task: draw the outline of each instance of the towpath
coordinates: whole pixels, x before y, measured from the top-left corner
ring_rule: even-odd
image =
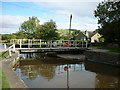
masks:
[[[15,53],[10,57],[9,56],[6,58],[0,61],[0,68],[1,66],[3,70],[6,75],[8,81],[10,85],[10,88],[17,88],[15,89],[26,88],[27,89],[28,88],[20,77],[18,76],[17,75],[12,69],[11,65],[10,65],[13,60],[18,56],[18,53],[17,52]],[[1,49],[2,51],[0,52],[4,52],[6,50]]]

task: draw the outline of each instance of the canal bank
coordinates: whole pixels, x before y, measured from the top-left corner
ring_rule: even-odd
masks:
[[[112,53],[108,51],[110,50],[105,50],[101,49],[91,48],[90,50],[86,50],[84,54],[85,54],[86,60],[86,61],[90,61],[98,63],[106,64],[118,67],[120,67],[120,53]]]
[[[24,83],[22,79],[18,76],[17,77],[16,73],[12,70],[11,63],[17,56],[18,58],[18,52],[14,53],[10,58],[9,56],[1,61],[0,60],[0,64],[1,62],[0,67],[2,67],[3,70],[6,75],[8,82],[10,86],[10,88],[27,88],[27,87]]]

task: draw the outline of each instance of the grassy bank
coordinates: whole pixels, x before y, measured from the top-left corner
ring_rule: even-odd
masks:
[[[0,87],[0,88],[4,88],[2,89],[7,88],[9,90],[10,86],[6,78],[6,76],[4,72],[3,73],[1,66],[0,69],[0,78],[2,78],[1,82],[0,83],[2,82],[2,87]]]
[[[4,59],[5,58],[9,55],[9,52],[7,51],[5,52],[0,52],[0,60]]]
[[[96,48],[100,49],[109,50],[110,53],[120,53],[120,49],[110,48],[105,47],[101,46],[97,46]]]

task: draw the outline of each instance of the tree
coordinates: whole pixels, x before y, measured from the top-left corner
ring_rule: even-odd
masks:
[[[2,34],[1,37],[2,40],[8,40],[9,39],[8,34]]]
[[[51,20],[47,22],[45,22],[42,26],[41,24],[38,28],[38,31],[36,33],[36,38],[39,38],[47,40],[53,40],[58,39],[59,36],[57,32],[55,31],[57,31],[56,27],[56,23],[52,20]]]
[[[17,37],[18,39],[20,35],[22,39],[23,38],[33,39],[34,38],[39,39],[43,39],[47,40],[54,39],[58,39],[58,35],[59,36],[57,32],[55,31],[57,30],[56,27],[56,23],[52,20],[51,20],[47,22],[46,22],[42,25],[39,24],[40,20],[38,19],[36,18],[38,17],[29,17],[29,20],[23,22],[20,27],[20,31],[17,33],[18,37]]]
[[[16,35],[14,34],[3,34],[2,36],[2,40],[6,40],[15,39],[16,37]]]
[[[98,5],[96,10],[94,12],[95,17],[99,18],[98,19],[98,24],[100,24],[100,26],[98,30],[97,31],[101,34],[102,34],[105,39],[106,42],[120,42],[120,1],[118,2],[103,2],[98,4],[100,5]]]
[[[22,30],[21,30],[17,32],[16,35],[16,39],[27,39],[27,35],[28,36],[26,32]]]
[[[38,19],[36,18],[38,17],[29,17],[29,20],[23,22],[20,27],[20,30],[24,31],[27,38],[31,39],[35,37],[35,32],[36,32],[39,25],[40,20]]]

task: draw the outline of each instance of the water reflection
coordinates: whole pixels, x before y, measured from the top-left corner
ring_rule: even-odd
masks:
[[[95,87],[98,88],[120,88],[120,69],[115,67],[105,65],[92,63],[93,62],[86,62],[85,65],[85,69],[92,72],[96,72],[97,73],[96,76],[96,83]]]
[[[104,65],[97,64],[89,62],[84,62],[86,63],[80,62],[78,60],[78,62],[66,60],[58,58],[51,58],[42,53],[43,54],[36,53],[38,54],[32,53],[30,54],[21,54],[18,62],[17,65],[14,66],[15,70],[15,71],[24,81],[29,87],[36,88],[67,88],[68,86],[71,88],[119,88],[120,82],[120,76],[119,78],[120,70],[117,68]],[[68,68],[68,70],[65,70],[66,65]]]
[[[9,47],[5,44],[0,44],[0,50],[1,48],[4,49]]]

